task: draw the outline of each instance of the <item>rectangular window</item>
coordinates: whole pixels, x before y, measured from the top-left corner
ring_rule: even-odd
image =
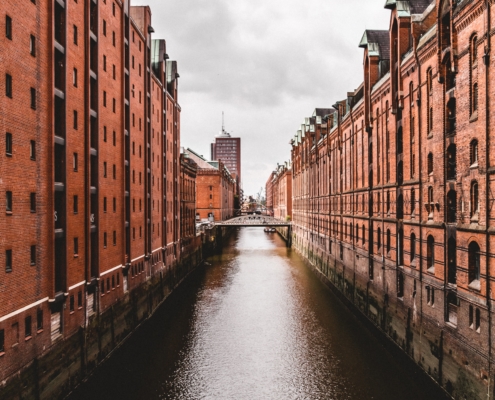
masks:
[[[30,248],[30,265],[32,265],[32,266],[36,265],[36,245],[32,245]]]
[[[36,142],[32,140],[30,142],[30,159],[32,160],[36,160]]]
[[[7,38],[11,40],[12,40],[12,19],[11,17],[7,15],[6,18],[5,29],[6,29],[5,33]]]
[[[37,331],[39,331],[43,330],[43,310],[39,309],[38,311],[37,309]]]
[[[27,316],[25,319],[25,338],[30,338],[32,334],[32,320],[31,316]]]
[[[107,128],[105,125],[103,128],[103,141],[106,142],[107,142]]]
[[[31,108],[34,110],[36,110],[36,90],[35,88],[31,88],[30,90],[31,98]]]
[[[78,255],[78,239],[76,236],[73,241],[74,247],[73,252],[74,250],[74,255]]]
[[[116,7],[114,2],[112,5],[112,11],[114,17],[116,14]]]
[[[105,249],[107,246],[107,234],[108,233],[104,232],[104,236],[103,237],[104,241],[103,245]]]
[[[113,172],[112,170],[113,174],[113,179],[116,179],[116,166],[117,165],[113,164]]]
[[[30,212],[32,213],[36,213],[36,193],[32,192],[31,194],[30,192]]]
[[[106,71],[106,55],[103,55],[103,70]]]
[[[10,249],[8,250],[6,250],[6,272],[12,272],[12,250]]]
[[[116,133],[117,132],[113,131],[113,145],[116,146]]]
[[[112,33],[112,43],[115,48],[116,45],[116,35],[114,30]]]
[[[116,246],[117,242],[117,238],[116,231],[113,231],[113,245]]]
[[[77,71],[77,70],[75,67],[73,70],[73,86],[76,87],[78,86]]]
[[[103,32],[103,35],[106,36],[106,30],[107,32],[106,27],[106,20],[103,20],[102,28]]]
[[[106,213],[107,211],[107,199],[105,196],[103,199],[103,212]]]
[[[78,43],[78,30],[76,25],[74,25],[73,28],[73,40],[75,45],[79,44]]]
[[[113,112],[116,113],[116,100],[117,99],[113,98]]]
[[[10,133],[6,133],[6,154],[10,156],[12,155],[12,134]]]
[[[73,212],[74,214],[78,214],[78,197],[79,196],[75,195],[73,197]]]
[[[106,91],[103,91],[103,106],[106,107]]]
[[[116,198],[114,196],[113,201],[113,210],[114,214],[116,212],[117,204]]]
[[[116,80],[116,67],[117,66],[113,65],[113,79]]]
[[[8,212],[12,212],[13,207],[12,200],[12,193],[11,191],[7,191],[6,194],[6,211]]]
[[[36,56],[36,39],[34,35],[30,35],[30,53],[32,56]]]
[[[76,131],[78,128],[78,113],[75,109],[73,112],[73,127]]]
[[[76,173],[78,169],[78,153],[73,153],[73,169]]]
[[[12,90],[13,92],[12,85],[13,85],[12,80],[12,76],[8,74],[6,74],[6,84],[5,82],[6,95],[7,97],[11,98],[13,97]]]
[[[78,307],[79,309],[82,308],[82,291],[79,291],[78,294]]]
[[[107,164],[105,161],[103,164],[103,175],[106,179],[107,175]]]
[[[70,298],[70,312],[74,312],[74,308],[75,302],[74,295],[71,295]]]

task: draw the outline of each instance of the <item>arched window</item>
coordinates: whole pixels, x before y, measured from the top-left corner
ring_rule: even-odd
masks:
[[[435,259],[434,254],[434,240],[433,236],[429,235],[427,239],[427,268],[429,272],[433,272],[434,270]]]
[[[448,147],[447,152],[447,179],[450,180],[455,180],[456,178],[456,144],[452,144]]]
[[[427,157],[427,170],[428,174],[432,174],[433,172],[433,154],[430,152]]]
[[[477,181],[473,181],[471,184],[471,191],[470,195],[471,203],[471,217],[475,216],[479,211],[479,192],[478,185]]]
[[[470,144],[470,164],[473,165],[477,165],[478,163],[478,141],[477,139],[473,139]]]
[[[379,252],[381,249],[381,230],[379,227],[377,230],[377,248]]]
[[[447,194],[447,222],[450,223],[455,223],[456,221],[457,204],[456,203],[457,200],[456,195],[456,191],[454,190],[450,190]]]
[[[387,213],[391,212],[390,211],[390,193],[391,192],[387,191],[386,198],[386,205]]]
[[[410,260],[412,261],[415,259],[416,255],[416,237],[415,233],[411,233],[410,240]]]
[[[355,227],[356,242],[360,241],[359,240],[359,228],[357,223]]]
[[[474,241],[469,244],[468,250],[469,256],[468,264],[469,262],[468,269],[469,281],[470,285],[473,281],[479,281],[480,277],[480,246]]]
[[[430,95],[432,94],[433,86],[432,69],[430,67],[427,72],[427,89],[428,95]]]
[[[473,68],[477,66],[478,52],[477,40],[477,36],[475,35],[474,35],[471,40],[471,67]]]
[[[379,214],[381,211],[381,197],[380,193],[377,193],[377,210]]]
[[[362,225],[362,245],[366,244],[365,243],[365,227],[366,226]]]
[[[428,128],[428,132],[431,133],[433,129],[433,107],[431,107],[429,111],[429,116],[428,123],[429,121]]]
[[[410,107],[412,108],[414,106],[413,91],[413,82],[411,81],[409,85],[409,95]]]
[[[472,113],[476,112],[478,109],[478,83],[474,83],[473,85],[472,94]]]
[[[433,193],[433,188],[434,187],[430,186],[428,188],[428,203],[431,204],[434,202]]]
[[[386,236],[386,249],[387,253],[389,253],[391,249],[391,234],[390,229],[387,229]]]

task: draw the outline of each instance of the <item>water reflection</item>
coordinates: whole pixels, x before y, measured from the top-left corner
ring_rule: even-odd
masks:
[[[212,265],[201,271],[177,293],[158,315],[105,365],[91,381],[77,392],[73,398],[189,399],[420,399],[436,398],[417,385],[411,372],[403,370],[363,328],[303,264],[298,256],[286,248],[278,236],[264,233],[261,228],[243,228],[233,238],[223,254],[209,260]]]

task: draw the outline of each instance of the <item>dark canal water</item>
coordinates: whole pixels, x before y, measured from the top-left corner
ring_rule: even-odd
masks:
[[[199,270],[178,290],[146,325],[141,329],[86,383],[73,393],[70,399],[306,399],[385,399],[398,400],[439,399],[418,375],[395,360],[314,275],[277,235],[264,233],[262,228],[243,228],[232,236],[222,255],[209,259],[211,265]]]

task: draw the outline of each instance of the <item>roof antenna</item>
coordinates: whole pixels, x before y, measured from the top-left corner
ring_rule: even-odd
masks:
[[[222,133],[226,132],[225,131],[224,126],[224,113],[222,110]]]

